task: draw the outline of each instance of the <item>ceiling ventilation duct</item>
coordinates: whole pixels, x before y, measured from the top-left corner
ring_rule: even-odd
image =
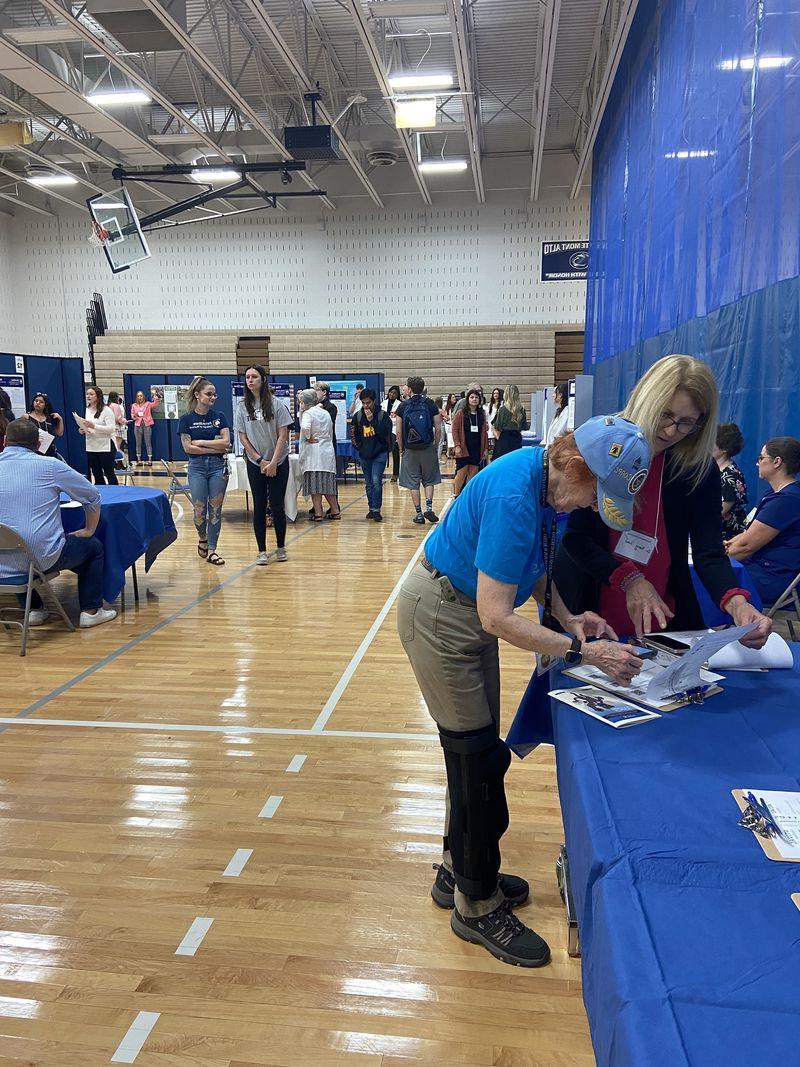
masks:
[[[182,51],[182,46],[157,17],[138,0],[88,0],[85,11],[129,52],[147,52]],[[170,16],[186,29],[186,0],[175,0],[170,7]]]

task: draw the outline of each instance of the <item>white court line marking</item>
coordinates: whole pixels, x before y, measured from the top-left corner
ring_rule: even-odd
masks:
[[[307,758],[307,756],[303,754],[297,754],[292,759],[286,769],[286,773],[298,773],[302,767]]]
[[[322,732],[348,686],[354,674],[392,607],[404,582],[415,566],[423,551],[425,543],[432,532],[431,528],[413,555],[372,625],[351,659],[318,716],[310,732],[316,734]],[[452,497],[445,504],[441,512],[442,517],[450,505]]]
[[[428,742],[438,739],[438,733],[433,732],[423,733],[382,732],[329,730],[321,734],[313,729],[288,729],[268,727],[154,723],[148,722],[125,722],[94,720],[44,719],[0,717],[0,725],[27,727],[43,726],[175,732],[204,732],[237,735],[267,735],[365,739],[410,740]]]
[[[282,796],[271,795],[265,803],[259,814],[259,818],[272,818],[283,800]]]
[[[245,849],[241,848],[236,850],[232,858],[223,872],[223,877],[238,877],[249,859],[253,853],[253,849]]]
[[[140,1011],[119,1044],[111,1059],[111,1063],[133,1063],[150,1034],[160,1016],[159,1012]]]
[[[211,926],[214,920],[212,918],[200,917],[196,917],[193,921],[184,937],[175,952],[175,955],[188,956],[194,956]]]

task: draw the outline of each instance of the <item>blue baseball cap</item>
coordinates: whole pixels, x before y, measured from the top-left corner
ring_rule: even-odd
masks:
[[[574,441],[581,455],[598,480],[598,511],[605,524],[613,529],[623,531],[632,527],[634,497],[646,481],[651,457],[651,450],[639,426],[618,416],[597,416],[584,423],[574,431]]]

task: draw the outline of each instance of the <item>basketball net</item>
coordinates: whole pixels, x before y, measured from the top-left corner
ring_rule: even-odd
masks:
[[[108,231],[102,227],[99,223],[92,221],[92,231],[88,238],[89,243],[95,247],[100,248],[108,241],[109,237]]]

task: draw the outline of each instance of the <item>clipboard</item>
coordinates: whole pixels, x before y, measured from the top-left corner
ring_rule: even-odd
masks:
[[[567,676],[579,681],[584,685],[590,685],[604,690],[623,700],[643,707],[658,714],[666,713],[695,704],[688,694],[677,696],[675,700],[667,704],[656,704],[648,702],[636,693],[627,694],[622,687],[606,684],[601,680],[593,677],[589,680],[579,674],[573,673],[572,669],[566,668],[562,673]],[[702,693],[703,699],[723,691],[721,687],[715,684],[703,689]]]
[[[798,860],[783,857],[778,850],[772,838],[766,838],[757,833],[751,831],[752,836],[758,843],[768,858],[774,861],[789,863],[798,863]],[[734,788],[731,792],[742,814],[748,809],[748,803],[745,799],[743,790]],[[793,894],[792,898],[800,909],[800,894]]]

